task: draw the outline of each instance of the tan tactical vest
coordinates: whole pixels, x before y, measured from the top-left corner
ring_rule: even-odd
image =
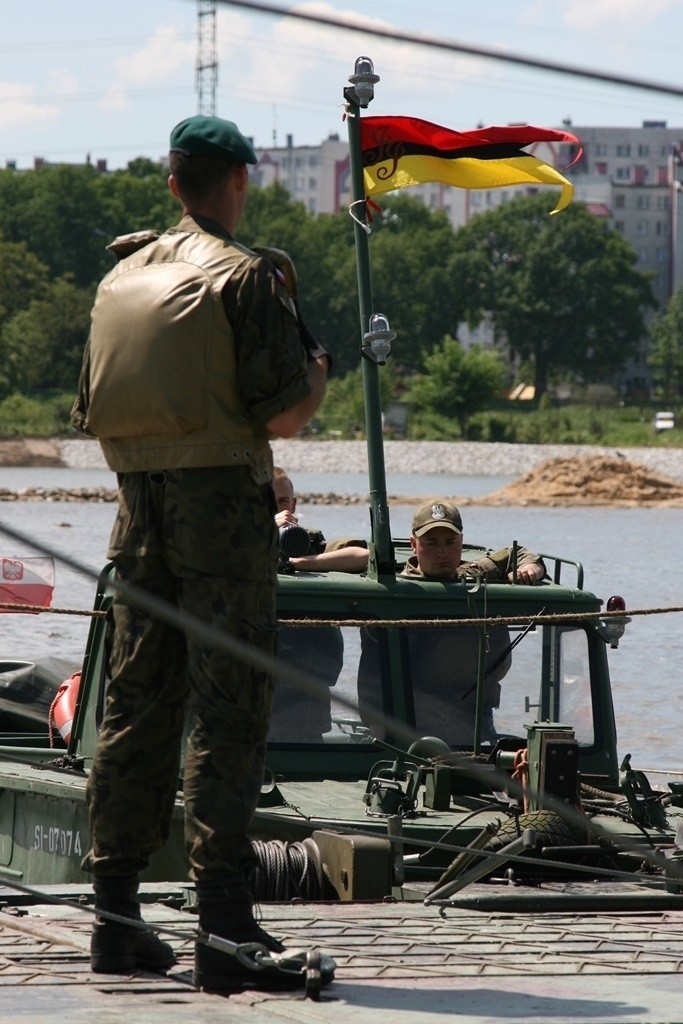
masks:
[[[238,391],[234,337],[221,300],[221,291],[236,267],[253,258],[251,251],[201,230],[191,217],[185,217],[177,226],[121,261],[100,283],[92,313],[89,392],[86,428],[98,437],[110,469],[123,472],[250,464],[256,480],[267,483],[273,466],[266,428],[247,419],[247,411]]]

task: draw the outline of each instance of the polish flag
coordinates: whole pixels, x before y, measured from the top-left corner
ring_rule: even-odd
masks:
[[[20,604],[44,607],[50,607],[54,588],[55,571],[53,559],[48,557],[22,558],[0,557],[0,604]],[[0,612],[6,612],[10,609],[0,608]]]

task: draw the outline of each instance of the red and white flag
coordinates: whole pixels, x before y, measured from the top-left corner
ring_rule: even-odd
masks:
[[[0,556],[0,604],[19,604],[43,607],[50,607],[54,588],[55,573],[54,560],[48,557],[22,558],[10,558]],[[0,608],[0,612],[7,612],[11,609]]]

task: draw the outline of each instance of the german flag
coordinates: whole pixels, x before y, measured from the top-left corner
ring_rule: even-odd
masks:
[[[524,151],[524,147],[540,142],[571,143],[577,147],[574,162],[581,156],[581,146],[577,137],[568,132],[525,125],[483,128],[461,133],[417,118],[402,116],[368,116],[361,119],[361,145],[366,193],[368,198],[406,186],[435,181],[470,189],[488,189],[529,183],[559,185],[562,190],[560,198],[552,213],[557,213],[570,204],[573,194],[573,185],[553,167]]]

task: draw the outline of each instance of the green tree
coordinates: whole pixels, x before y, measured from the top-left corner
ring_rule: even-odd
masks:
[[[679,288],[671,298],[666,309],[662,311],[653,319],[650,332],[651,342],[648,359],[655,383],[662,397],[670,400],[683,397],[683,288]]]
[[[425,372],[414,379],[409,388],[405,398],[419,410],[428,410],[446,419],[455,419],[459,426],[462,437],[467,438],[470,417],[485,408],[502,386],[504,371],[497,353],[474,346],[465,350],[457,340],[447,335],[437,348],[423,360]]]
[[[0,326],[23,308],[29,305],[33,298],[48,286],[50,269],[33,254],[25,242],[3,241],[0,236]]]
[[[149,161],[138,160],[129,165],[127,171],[117,171],[110,175],[103,175],[98,178],[96,186],[102,211],[102,228],[104,233],[100,238],[103,258],[107,260],[105,270],[114,264],[114,258],[104,251],[106,246],[115,236],[145,229],[155,229],[161,231],[180,220],[180,206],[171,194],[167,184],[168,171]]]
[[[110,235],[110,227],[101,198],[101,183],[104,177],[92,165],[77,167],[57,165],[44,167],[22,175],[20,183],[5,179],[0,190],[0,220],[6,240],[26,243],[34,254],[49,267],[54,278],[70,274],[76,285],[88,285],[112,265],[105,247]]]
[[[420,201],[409,197],[395,196],[376,221],[370,238],[375,310],[386,313],[397,335],[395,359],[408,372],[422,369],[424,357],[438,346],[446,335],[455,335],[461,317],[459,307],[451,284],[449,262],[455,251],[455,238],[452,227],[445,214],[428,210]]]
[[[636,255],[624,239],[577,202],[556,216],[547,215],[555,199],[544,193],[534,197],[518,199],[476,217],[456,234],[456,254],[449,264],[456,298],[472,327],[488,312],[498,339],[507,342],[511,353],[533,362],[537,398],[546,392],[551,371],[593,382],[617,371],[634,351],[645,330],[643,310],[655,304],[648,278],[636,269]]]
[[[94,296],[94,288],[81,289],[63,277],[51,283],[28,306],[6,321],[0,333],[0,351],[3,357],[0,372],[0,398],[14,392],[25,393],[32,391],[54,389],[76,391],[83,351],[89,328],[91,308]]]
[[[238,237],[247,245],[269,244],[285,249],[293,258],[299,275],[301,312],[311,332],[333,353],[336,373],[342,375],[359,366],[361,338],[353,223],[346,209],[334,215],[312,216],[301,203],[295,203],[283,187],[274,185],[264,190],[252,190]],[[373,311],[385,312],[397,333],[396,360],[407,369],[421,369],[424,352],[428,352],[448,333],[455,333],[460,316],[451,292],[448,263],[454,251],[454,234],[445,215],[431,212],[413,197],[393,196],[373,219],[369,241],[373,283]]]
[[[335,375],[329,381],[325,397],[317,417],[321,422],[325,431],[337,431],[346,436],[353,436],[365,432],[365,413],[364,390],[362,374],[362,366],[358,365],[354,370],[350,371],[342,377]],[[392,396],[394,389],[394,375],[390,363],[379,369],[380,404],[385,407]]]

